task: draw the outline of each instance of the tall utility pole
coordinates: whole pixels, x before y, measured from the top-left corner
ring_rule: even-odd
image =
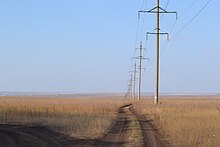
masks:
[[[136,71],[137,73],[136,69],[136,65],[137,66],[135,61],[134,70],[134,76],[133,81],[134,79],[133,86],[133,95],[135,96],[133,96],[135,100],[136,93],[135,89],[136,91]]]
[[[155,104],[158,104],[159,100],[158,94],[159,92],[159,44],[160,46],[159,39],[160,28],[159,17],[160,13],[159,12],[159,0],[155,0],[157,1],[156,4],[156,64],[155,79],[155,93],[154,100]]]
[[[142,57],[143,59],[142,52],[142,40],[140,43],[140,49],[139,62],[139,72],[138,85],[138,99],[140,102],[141,94],[141,76],[142,72],[141,74],[142,66]]]
[[[139,13],[156,13],[156,33],[149,33],[148,31],[147,35],[150,34],[155,34],[156,36],[156,65],[155,69],[156,67],[155,74],[155,89],[154,100],[155,104],[158,104],[159,100],[159,64],[160,60],[159,56],[160,50],[159,51],[160,43],[160,37],[158,36],[163,35],[167,35],[168,37],[168,33],[160,33],[160,13],[175,13],[177,18],[177,12],[174,11],[170,12],[167,11],[160,7],[160,5],[159,0],[156,0],[156,7],[148,11],[144,10],[145,11],[139,11]]]

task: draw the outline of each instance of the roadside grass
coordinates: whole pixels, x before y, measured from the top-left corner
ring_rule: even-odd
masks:
[[[166,98],[161,99],[162,104],[157,105],[153,104],[152,100],[143,100],[139,103],[135,104],[138,111],[149,116],[153,119],[156,126],[160,129],[162,134],[166,137],[173,146],[178,147],[219,147],[220,143],[220,99],[216,98],[208,97],[207,98],[203,97],[201,99],[192,97],[181,97],[175,98]]]
[[[101,98],[95,99],[97,98],[57,98],[17,97],[0,97],[0,123],[24,124],[35,125],[44,125],[48,126],[53,129],[70,135],[74,137],[81,138],[96,138],[101,136],[106,130],[110,125],[115,118],[119,107],[127,102],[116,98],[107,99]]]

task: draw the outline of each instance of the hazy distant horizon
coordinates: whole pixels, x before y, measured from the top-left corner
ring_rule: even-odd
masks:
[[[120,93],[107,93],[103,92],[85,93],[62,92],[24,92],[8,91],[0,91],[0,96],[48,96],[46,95],[51,96],[61,95],[66,96],[97,96],[108,95],[106,96],[117,95],[123,96],[126,94],[122,92]],[[170,96],[175,95],[173,96],[178,95],[176,96],[181,95],[179,96],[183,95],[190,96],[190,95],[194,96],[193,95],[197,96],[202,95],[220,95],[220,93],[160,93],[161,96],[172,95]],[[154,94],[153,92],[147,93],[144,92],[140,94],[143,96],[153,96]]]

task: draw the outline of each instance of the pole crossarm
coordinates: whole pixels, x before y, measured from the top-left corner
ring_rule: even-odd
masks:
[[[142,47],[142,50],[146,50],[147,49]],[[136,50],[140,50],[140,48],[136,48]]]
[[[159,6],[158,7],[154,7],[153,9],[148,10],[144,10],[138,11],[138,18],[140,18],[140,13],[158,13],[161,14],[159,13],[163,14],[162,13],[166,14],[167,13],[172,14],[170,13],[176,14],[176,19],[178,19],[178,13],[175,11],[168,11],[164,9]],[[156,10],[159,9],[159,11]]]
[[[136,60],[139,59],[150,60],[150,58],[146,58],[143,56],[137,56],[139,57],[135,57],[131,58]]]
[[[170,39],[169,34],[170,33],[163,33],[161,32],[157,33],[151,32],[147,32],[146,34],[146,38],[148,41],[148,36],[151,35],[166,35],[167,37],[168,42],[169,41],[169,37]]]
[[[134,73],[138,73],[137,68],[138,67],[137,64],[135,64],[134,69],[132,72]],[[131,71],[130,70],[130,72],[131,72]]]
[[[138,69],[146,70],[146,68],[141,68],[139,67]]]

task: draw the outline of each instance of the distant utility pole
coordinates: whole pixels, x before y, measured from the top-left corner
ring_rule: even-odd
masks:
[[[135,61],[134,70],[134,76],[133,81],[134,79],[133,86],[133,95],[135,96],[133,96],[135,100],[136,93],[135,89],[136,91],[136,71],[137,73],[136,69],[136,65],[137,66]]]
[[[142,63],[142,57],[143,59],[142,52],[142,40],[140,43],[140,49],[139,62],[139,72],[138,85],[138,99],[140,102],[141,94],[141,77]]]
[[[130,90],[130,99],[132,99],[132,95],[133,91],[132,87],[134,86],[132,85],[133,79],[133,73],[132,75],[133,71],[130,71],[130,73],[131,73],[129,82],[131,83],[129,84]]]
[[[130,88],[130,84],[129,83],[126,95],[127,98],[130,98],[130,90],[131,92]]]
[[[149,58],[144,58],[142,54],[143,50],[142,44],[142,40],[140,43],[140,47],[138,48],[139,50],[139,56],[135,58],[132,59],[138,59],[139,61],[139,65],[138,69],[139,73],[138,80],[138,100],[142,99],[141,98],[141,85],[142,71],[142,61],[143,59],[147,59]],[[137,66],[135,62],[135,75],[137,71],[137,69],[136,71]]]
[[[159,50],[160,40],[159,36],[162,35],[167,35],[168,37],[168,33],[160,33],[160,14],[163,13],[175,13],[176,15],[176,19],[177,17],[177,12],[174,11],[170,12],[169,12],[162,8],[160,6],[159,0],[156,0],[156,7],[148,11],[144,10],[145,11],[139,11],[139,13],[156,13],[156,33],[149,33],[148,31],[147,35],[150,34],[155,34],[156,36],[156,63],[155,80],[155,92],[154,99],[155,104],[158,104],[159,100],[159,95],[158,97],[159,89],[159,60],[160,62],[159,57]]]

